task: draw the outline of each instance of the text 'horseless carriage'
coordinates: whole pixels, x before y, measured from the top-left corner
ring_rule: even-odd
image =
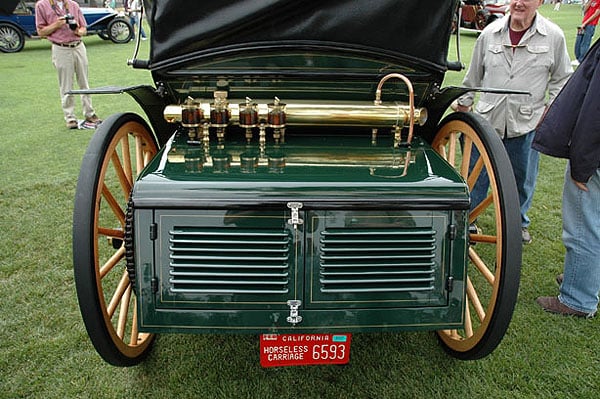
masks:
[[[86,328],[97,351],[109,363],[121,366],[135,365],[148,353],[155,334],[175,332],[256,334],[261,337],[262,365],[347,363],[351,333],[410,330],[435,330],[443,347],[452,357],[477,360],[495,349],[507,330],[517,297],[521,258],[519,207],[512,170],[500,139],[486,121],[471,113],[443,113],[466,88],[440,86],[447,69],[460,70],[460,62],[447,62],[452,23],[459,1],[417,0],[328,0],[324,1],[274,0],[218,1],[195,3],[180,0],[157,0],[144,3],[152,25],[150,60],[131,60],[133,67],[150,70],[156,86],[99,89],[92,92],[128,92],[144,109],[148,121],[133,113],[118,113],[107,118],[95,133],[84,156],[75,199],[73,245],[77,293]],[[470,202],[470,188],[486,172],[491,184],[488,197],[476,206]]]

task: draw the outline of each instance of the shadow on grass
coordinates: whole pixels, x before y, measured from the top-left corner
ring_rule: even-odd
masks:
[[[259,361],[259,338],[254,335],[162,335],[158,337],[148,359],[135,369],[135,376],[140,384],[150,391],[173,397],[201,391],[203,397],[258,397],[262,398],[303,397],[396,397],[398,386],[405,386],[408,392],[427,394],[440,387],[431,381],[440,378],[445,381],[460,378],[459,365],[464,363],[446,355],[433,332],[409,332],[405,333],[392,333],[354,334],[350,364],[341,366],[310,366],[261,369]],[[395,386],[395,393],[387,390]]]

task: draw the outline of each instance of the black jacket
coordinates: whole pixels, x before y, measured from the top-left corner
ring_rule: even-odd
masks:
[[[596,42],[590,49],[582,62],[550,106],[547,112],[536,129],[536,134],[531,147],[547,155],[569,159],[571,166],[571,176],[574,180],[586,183],[600,165],[600,68],[598,68],[600,57],[600,40]]]

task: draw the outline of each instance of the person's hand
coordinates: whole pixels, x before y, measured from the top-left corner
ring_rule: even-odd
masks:
[[[472,107],[470,106],[468,106],[460,105],[456,99],[455,101],[453,101],[451,105],[451,109],[456,112],[470,112]]]
[[[586,192],[589,191],[589,190],[586,185],[586,183],[577,181],[573,179],[572,179],[574,184],[581,190]]]
[[[61,28],[67,24],[67,22],[65,18],[64,17],[62,18],[58,18],[54,23],[55,30],[57,30]]]

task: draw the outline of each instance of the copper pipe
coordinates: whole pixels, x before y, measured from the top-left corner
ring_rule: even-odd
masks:
[[[381,97],[382,87],[385,82],[391,78],[397,78],[402,80],[406,85],[408,90],[409,96],[409,132],[407,140],[407,143],[410,144],[412,140],[414,123],[415,112],[414,105],[414,92],[412,84],[409,79],[405,76],[401,74],[397,73],[392,73],[383,77],[380,81],[377,87],[376,92],[376,96],[374,102],[375,105],[382,105]]]

